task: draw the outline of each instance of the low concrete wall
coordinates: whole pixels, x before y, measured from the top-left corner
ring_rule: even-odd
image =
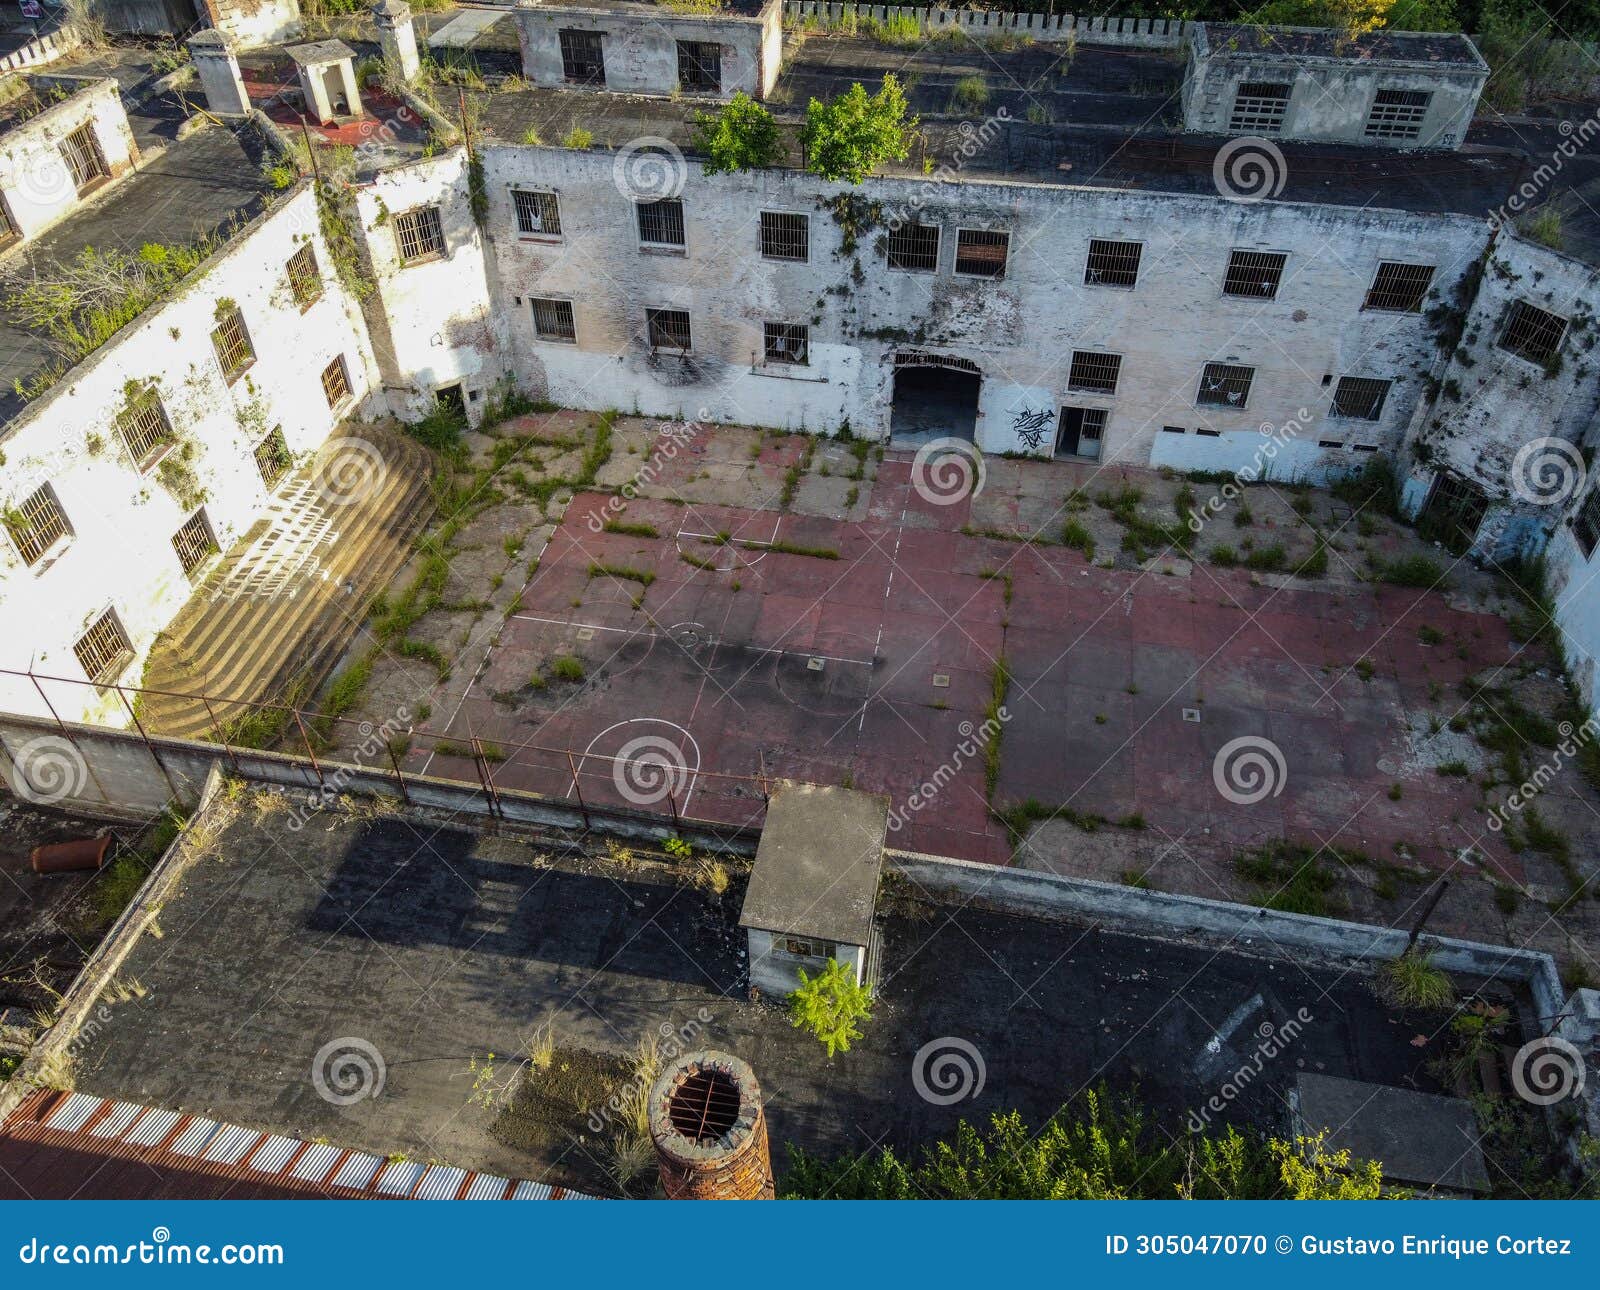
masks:
[[[965,29],[975,36],[1023,35],[1041,42],[1081,41],[1085,43],[1147,48],[1178,48],[1182,42],[1187,23],[1181,20],[1160,18],[1079,17],[1071,14],[1048,15],[1036,12],[1009,12],[996,10],[844,3],[831,3],[826,0],[784,0],[784,22],[795,26],[809,19],[828,27],[852,21],[862,22],[909,18],[916,21],[926,30]]]
[[[82,42],[78,27],[64,20],[56,29],[43,32],[0,59],[0,75],[46,65],[53,62],[78,48]]]

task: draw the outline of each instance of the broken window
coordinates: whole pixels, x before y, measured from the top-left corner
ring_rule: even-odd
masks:
[[[185,575],[192,579],[211,557],[219,553],[219,546],[202,508],[187,520],[172,537],[172,544]]]
[[[673,198],[637,203],[636,208],[640,241],[646,245],[682,247],[686,244],[683,205],[680,199]]]
[[[281,427],[274,427],[256,446],[253,451],[254,459],[263,482],[269,490],[279,482],[293,463]]]
[[[1573,519],[1573,528],[1574,534],[1586,557],[1592,556],[1596,548],[1600,543],[1600,487],[1596,487],[1589,492]]]
[[[1204,368],[1200,382],[1196,401],[1199,406],[1218,406],[1240,409],[1246,406],[1255,370],[1251,367],[1232,365],[1224,363],[1209,363]]]
[[[322,295],[323,284],[314,248],[308,243],[296,251],[286,263],[286,272],[295,302],[303,312]]]
[[[678,82],[683,90],[692,92],[717,91],[721,90],[721,44],[714,42],[677,40]]]
[[[890,230],[887,241],[886,254],[889,268],[910,271],[934,271],[937,267],[940,231],[937,226],[904,223]]]
[[[539,340],[566,343],[576,343],[574,310],[571,301],[555,299],[533,299],[531,303],[536,335]]]
[[[351,398],[351,392],[346,365],[343,355],[337,355],[324,369],[321,376],[323,389],[329,408],[336,411]]]
[[[211,334],[212,343],[225,379],[231,383],[254,362],[255,354],[240,309],[235,305],[222,315]]]
[[[1264,299],[1276,298],[1287,257],[1285,253],[1276,253],[1235,250],[1231,254],[1222,289],[1225,295]]]
[[[73,651],[87,678],[97,683],[108,684],[114,681],[132,659],[133,650],[113,611],[107,609],[74,644]]]
[[[1431,283],[1435,266],[1395,262],[1380,262],[1373,281],[1365,298],[1363,309],[1404,312],[1418,312]]]
[[[601,32],[570,30],[559,31],[559,39],[564,77],[567,81],[580,84],[602,86],[606,83]]]
[[[1568,325],[1567,320],[1519,300],[1511,304],[1498,343],[1500,348],[1529,361],[1543,365],[1551,363],[1558,353]]]
[[[1230,132],[1260,135],[1276,134],[1282,127],[1291,94],[1291,85],[1287,83],[1255,83],[1243,83],[1236,93],[1229,124]]]
[[[398,254],[402,264],[410,264],[444,256],[446,247],[440,212],[438,206],[424,206],[394,216],[394,222]]]
[[[1005,276],[1009,247],[1009,233],[1005,231],[959,229],[954,272],[959,274],[998,279]]]
[[[1074,351],[1068,381],[1068,389],[1111,394],[1115,393],[1119,377],[1121,355],[1086,351]]]
[[[80,193],[98,180],[108,176],[109,172],[91,124],[85,123],[65,137],[59,145],[60,154],[70,170],[76,187]]]
[[[1368,378],[1342,377],[1337,385],[1330,412],[1330,416],[1375,421],[1380,417],[1391,383],[1386,380]]]
[[[1474,484],[1457,475],[1444,473],[1437,475],[1418,520],[1417,531],[1425,540],[1439,542],[1454,555],[1463,555],[1472,547],[1487,510],[1488,501],[1484,492]]]
[[[518,189],[512,193],[519,234],[550,237],[560,236],[562,232],[558,196],[553,192]]]
[[[780,952],[797,957],[828,959],[836,957],[838,947],[836,943],[815,938],[807,938],[792,936],[773,936],[773,947]]]
[[[117,417],[116,426],[126,446],[130,457],[141,471],[149,469],[162,454],[162,450],[173,441],[174,436],[160,399],[153,391],[147,391],[131,402]]]
[[[1086,265],[1084,279],[1085,285],[1106,285],[1131,288],[1136,285],[1143,244],[1135,242],[1119,242],[1091,239]]]
[[[800,365],[808,364],[809,348],[809,330],[806,325],[771,322],[765,322],[764,327],[764,357],[767,362]]]
[[[691,348],[690,316],[687,311],[668,309],[646,309],[646,319],[648,343],[653,350],[666,349],[688,352]]]
[[[1364,129],[1367,138],[1405,141],[1418,139],[1431,98],[1429,91],[1378,90]]]
[[[803,214],[763,211],[760,216],[760,238],[761,254],[764,258],[803,262],[808,260],[809,242],[809,217]]]
[[[32,567],[71,534],[51,486],[44,484],[15,507],[9,507],[3,512],[4,524],[25,564]]]

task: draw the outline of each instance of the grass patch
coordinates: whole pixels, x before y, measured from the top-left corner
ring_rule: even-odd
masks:
[[[655,581],[656,576],[652,571],[634,569],[633,567],[595,562],[591,562],[588,568],[588,575],[591,579],[604,576],[623,581],[632,581],[647,587]]]
[[[1312,848],[1283,840],[1276,840],[1235,857],[1234,865],[1237,875],[1251,884],[1251,899],[1262,907],[1283,912],[1323,917],[1337,917],[1345,911],[1345,902],[1337,895],[1338,872],[1324,865]]]
[[[659,538],[659,531],[654,525],[642,522],[627,522],[619,520],[607,520],[603,526],[604,532],[644,538]]]
[[[586,676],[585,668],[581,660],[571,655],[563,655],[556,658],[551,665],[551,674],[556,680],[572,683],[582,682]]]
[[[1455,1001],[1455,989],[1450,977],[1442,970],[1433,965],[1430,954],[1410,952],[1382,966],[1374,978],[1374,990],[1383,1001],[1393,1007],[1411,1009],[1442,1009],[1452,1007]]]
[[[1430,589],[1439,586],[1444,580],[1445,572],[1440,564],[1428,556],[1418,554],[1387,560],[1373,561],[1373,574],[1377,580],[1404,587]]]

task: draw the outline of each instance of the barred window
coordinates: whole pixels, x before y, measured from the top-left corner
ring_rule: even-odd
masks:
[[[1131,288],[1136,285],[1143,244],[1135,242],[1119,242],[1091,239],[1085,270],[1084,282],[1088,285],[1106,285]]]
[[[1402,312],[1419,312],[1435,271],[1435,266],[1395,262],[1380,262],[1373,281],[1365,298],[1363,309]]]
[[[1281,130],[1291,94],[1291,85],[1287,83],[1256,83],[1243,83],[1236,92],[1229,124],[1230,132],[1260,135],[1276,134]]]
[[[256,356],[239,307],[235,306],[219,318],[217,326],[212,330],[211,337],[215,352],[224,375],[230,383],[253,363]]]
[[[940,231],[937,226],[904,223],[889,232],[886,250],[888,268],[911,271],[933,271],[937,269]]]
[[[606,83],[601,32],[570,30],[558,32],[564,77],[567,81],[581,84],[602,86]]]
[[[809,246],[809,217],[803,214],[763,211],[760,216],[760,236],[761,254],[764,258],[804,262],[808,260]]]
[[[638,203],[636,207],[640,241],[648,245],[681,247],[686,244],[683,205],[680,199],[673,198]]]
[[[764,327],[764,357],[767,362],[800,365],[808,365],[809,353],[809,328],[805,325],[774,322],[765,322]]]
[[[1431,97],[1429,92],[1390,89],[1377,91],[1365,125],[1366,138],[1408,141],[1419,138]]]
[[[959,229],[955,265],[955,273],[998,279],[1006,276],[1009,248],[1009,231]]]
[[[721,89],[721,68],[722,46],[715,42],[677,40],[678,83],[683,90],[694,92],[713,92]]]
[[[1558,354],[1568,325],[1567,320],[1520,300],[1512,303],[1498,342],[1500,348],[1534,363],[1549,364]]]
[[[80,192],[98,180],[110,174],[91,124],[85,123],[65,137],[58,146],[60,154],[72,173],[75,185]]]
[[[668,309],[646,309],[646,319],[648,342],[652,349],[670,349],[688,352],[691,348],[691,334],[690,317],[687,311]]]
[[[425,206],[394,216],[394,223],[398,253],[402,263],[409,264],[441,257],[445,254],[446,247],[439,207]]]
[[[184,573],[188,577],[193,578],[212,556],[218,554],[219,547],[203,508],[187,520],[172,537],[172,544]]]
[[[1375,421],[1379,419],[1391,385],[1391,381],[1369,378],[1342,377],[1336,386],[1330,416]]]
[[[321,373],[322,386],[329,408],[337,411],[351,396],[348,373],[343,355],[336,355]]]
[[[105,684],[113,683],[133,658],[133,650],[114,612],[107,609],[74,644],[73,651],[86,676],[92,681]]]
[[[9,210],[8,204],[0,197],[0,247],[21,236],[20,232]]]
[[[1592,488],[1584,500],[1573,520],[1573,527],[1575,536],[1586,557],[1592,556],[1596,548],[1600,543],[1600,487]]]
[[[1068,381],[1068,388],[1072,390],[1096,392],[1109,394],[1116,393],[1122,355],[1085,351],[1074,351]]]
[[[1220,363],[1205,364],[1197,394],[1197,406],[1219,406],[1240,409],[1246,406],[1253,379],[1254,368]]]
[[[17,505],[7,508],[4,513],[4,524],[25,564],[31,567],[36,564],[54,548],[70,536],[70,530],[52,488],[45,483]]]
[[[312,245],[308,243],[296,251],[286,263],[286,272],[295,302],[302,311],[310,307],[323,294],[323,283],[318,262]]]
[[[536,335],[541,341],[576,343],[574,309],[571,301],[554,299],[533,299],[531,303]]]
[[[562,228],[558,196],[554,192],[517,189],[512,192],[518,233],[524,235],[555,237],[562,235]]]
[[[160,398],[152,391],[146,391],[127,406],[117,417],[116,425],[132,460],[142,472],[152,466],[161,454],[161,450],[174,441],[174,437]]]
[[[281,427],[275,427],[258,443],[253,451],[254,459],[263,482],[270,489],[279,482],[293,463]]]
[[[1286,254],[1235,250],[1231,254],[1223,285],[1224,295],[1264,299],[1274,299],[1281,283],[1282,274],[1286,261]]]

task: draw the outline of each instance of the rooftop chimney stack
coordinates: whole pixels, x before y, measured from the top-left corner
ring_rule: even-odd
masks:
[[[684,1056],[660,1076],[650,1091],[649,1128],[657,1153],[663,1191],[671,1199],[773,1199],[775,1194],[767,1131],[759,1086],[749,1064],[724,1052],[704,1051]]]
[[[379,0],[372,10],[379,37],[384,62],[387,66],[396,68],[403,79],[409,83],[416,77],[420,66],[411,10],[405,0]]]
[[[250,103],[230,40],[222,33],[214,29],[207,29],[197,34],[187,42],[209,112],[219,116],[236,116],[250,113]]]

